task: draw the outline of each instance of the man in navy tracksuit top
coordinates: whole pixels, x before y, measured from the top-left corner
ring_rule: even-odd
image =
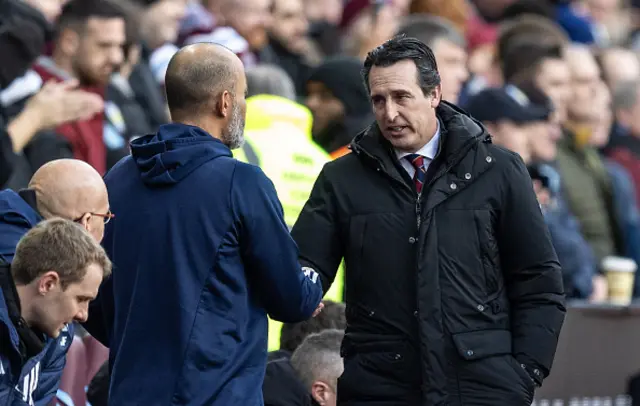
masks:
[[[261,390],[267,355],[267,315],[284,322],[302,321],[318,313],[323,292],[316,274],[310,270],[303,270],[297,260],[297,248],[288,231],[274,186],[258,167],[242,163],[233,158],[230,150],[242,144],[245,109],[246,82],[242,62],[230,51],[216,44],[196,44],[184,48],[173,57],[166,75],[167,100],[174,123],[162,126],[157,133],[141,137],[131,143],[132,155],[120,161],[105,177],[112,209],[118,215],[107,226],[104,245],[114,264],[114,275],[102,288],[86,326],[91,333],[110,347],[111,382],[109,404],[116,406],[140,405],[149,406],[187,405],[254,406],[263,404]]]

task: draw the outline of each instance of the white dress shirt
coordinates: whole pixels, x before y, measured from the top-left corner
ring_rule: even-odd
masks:
[[[437,153],[439,145],[440,131],[440,125],[438,121],[438,126],[434,135],[430,141],[415,153],[425,157],[424,162],[425,171],[428,170],[428,167],[435,157]],[[413,179],[416,169],[409,160],[404,158],[406,156],[412,153],[402,152],[396,150],[395,153],[402,166],[407,172],[412,179]]]

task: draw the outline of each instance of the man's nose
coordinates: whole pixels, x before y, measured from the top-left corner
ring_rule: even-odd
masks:
[[[385,119],[389,122],[393,122],[398,115],[398,111],[397,107],[394,102],[388,101],[387,101],[385,105]]]
[[[81,323],[83,323],[87,321],[88,317],[88,309],[81,309],[77,314],[76,313],[75,320]]]

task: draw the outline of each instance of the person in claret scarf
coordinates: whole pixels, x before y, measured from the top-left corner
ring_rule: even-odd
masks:
[[[58,33],[53,45],[52,57],[40,57],[33,68],[39,74],[44,82],[51,80],[60,81],[75,78],[79,80],[82,89],[95,93],[103,97],[111,76],[119,67],[123,60],[123,46],[126,40],[125,27],[125,14],[120,7],[106,0],[71,0],[63,9],[58,21]],[[86,120],[73,122],[59,126],[56,131],[68,141],[74,157],[87,162],[103,175],[106,171],[106,150],[103,138],[103,127],[104,113],[99,113]]]

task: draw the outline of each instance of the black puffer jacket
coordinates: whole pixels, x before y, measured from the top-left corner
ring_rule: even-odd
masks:
[[[489,135],[483,127],[454,106],[443,102],[437,110],[441,130],[440,149],[427,174],[427,186],[419,199],[412,182],[375,125],[356,137],[352,145],[353,153],[327,164],[319,177],[310,198],[292,231],[300,250],[302,264],[318,271],[327,290],[342,257],[346,262],[346,313],[348,326],[343,346],[345,370],[338,383],[339,405],[375,405],[476,406],[515,406],[531,404],[535,379],[539,384],[550,371],[565,313],[561,271],[526,168],[518,156],[492,144]]]

